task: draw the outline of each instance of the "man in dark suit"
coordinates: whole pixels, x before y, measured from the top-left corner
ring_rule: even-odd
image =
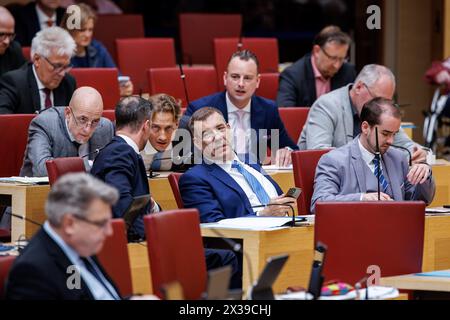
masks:
[[[15,22],[13,17],[9,11],[5,8],[0,6],[0,76],[7,72],[13,70],[17,69],[23,65],[26,61],[23,55],[21,46],[18,42],[14,41],[15,35],[14,30]]]
[[[280,166],[287,166],[291,164],[291,151],[298,148],[289,136],[280,117],[278,109],[273,101],[253,95],[259,86],[260,80],[257,57],[251,52],[246,50],[236,52],[232,55],[228,64],[227,70],[224,74],[224,83],[226,87],[226,92],[218,93],[197,100],[191,103],[186,111],[185,115],[190,116],[196,111],[206,106],[217,108],[223,114],[225,121],[229,122],[234,134],[236,151],[239,156],[249,154],[256,157],[260,162],[264,161],[267,146],[270,147],[275,158],[275,163]]]
[[[248,164],[239,160],[233,150],[231,130],[221,113],[216,108],[206,107],[197,111],[192,115],[189,126],[192,133],[195,148],[201,150],[203,157],[203,163],[195,166],[182,175],[179,182],[179,188],[185,208],[197,208],[200,213],[200,219],[202,223],[215,222],[227,218],[233,218],[245,216],[285,216],[289,211],[289,206],[296,201],[292,198],[285,197],[277,184],[268,176],[261,172],[261,167],[257,164]]]
[[[64,106],[68,105],[76,86],[75,79],[67,73],[71,70],[70,60],[73,55],[76,46],[74,40],[67,31],[58,27],[52,27],[39,32],[33,40],[31,51],[32,63],[25,65],[19,69],[4,74],[0,79],[0,114],[15,113],[37,113],[53,106]]]
[[[280,107],[309,107],[322,95],[331,91],[342,87],[354,81],[356,76],[356,72],[354,66],[346,62],[346,59],[351,42],[351,38],[335,26],[328,26],[321,31],[315,38],[312,52],[307,54],[281,73],[277,98],[277,105]]]
[[[111,207],[118,199],[117,191],[100,181],[84,173],[66,174],[51,188],[46,205],[47,220],[43,226],[31,240],[12,266],[6,286],[6,298],[14,300],[117,300],[121,299],[120,293],[95,256],[101,249],[105,240],[113,231],[111,225]]]
[[[53,26],[59,26],[66,9],[60,7],[60,0],[37,0],[34,2],[30,2],[16,11],[15,18],[17,23],[16,27],[17,39],[22,46],[29,46],[37,32]]]

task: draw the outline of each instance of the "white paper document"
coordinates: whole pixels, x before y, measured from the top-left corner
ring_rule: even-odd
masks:
[[[368,300],[376,300],[393,299],[399,297],[399,291],[392,287],[370,286],[368,292]],[[357,291],[353,290],[344,295],[330,296],[321,296],[318,300],[366,300],[366,289],[361,289]],[[304,292],[295,292],[291,293],[276,295],[276,300],[312,300],[312,296],[308,293]]]
[[[293,169],[292,165],[290,165],[286,167],[282,167],[275,165],[266,165],[268,166],[263,166],[263,169],[267,171],[292,171]]]
[[[428,214],[441,214],[445,215],[446,214],[450,214],[450,208],[438,207],[435,207],[431,208],[426,208],[425,212]]]
[[[22,177],[14,176],[12,177],[4,177],[0,178],[0,183],[13,183],[30,185],[39,184],[49,184],[49,180],[48,177]]]
[[[210,227],[231,228],[236,229],[259,230],[264,230],[276,228],[289,226],[292,221],[292,217],[258,217],[243,217],[231,219],[224,219],[212,224],[203,224],[202,226]],[[296,216],[296,223],[307,223],[313,221],[313,216]]]

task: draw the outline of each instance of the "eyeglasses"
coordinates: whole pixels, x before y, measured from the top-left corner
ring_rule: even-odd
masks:
[[[203,132],[202,136],[202,140],[205,142],[211,142],[217,135],[218,134],[222,134],[220,135],[224,136],[228,128],[225,124],[224,126],[222,126],[212,130],[210,130]]]
[[[4,41],[7,38],[9,38],[10,43],[11,42],[15,39],[16,35],[15,33],[0,33],[0,41]]]
[[[320,48],[327,58],[334,62],[344,63],[348,61],[348,59],[347,57],[341,58],[343,57],[332,56],[326,52],[324,48],[322,47],[320,47]]]
[[[98,125],[100,121],[100,117],[99,119],[89,120],[87,117],[83,116],[77,118],[74,113],[71,107],[67,107],[70,109],[72,116],[73,114],[74,120],[76,125],[81,128],[85,128],[89,126],[93,129],[95,129]]]
[[[111,223],[111,219],[109,218],[101,220],[95,221],[88,219],[80,215],[77,215],[73,214],[72,216],[77,219],[87,223],[95,226],[101,229],[105,228],[107,226]]]
[[[371,92],[371,91],[368,86],[364,83],[363,84],[364,86],[368,92],[372,99],[373,97],[373,99],[377,97]]]
[[[52,66],[53,70],[52,71],[56,73],[59,73],[63,71],[66,73],[70,71],[71,70],[73,66],[72,64],[64,65],[52,63],[47,57],[42,57]]]

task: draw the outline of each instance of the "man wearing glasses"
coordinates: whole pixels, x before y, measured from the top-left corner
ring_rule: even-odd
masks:
[[[338,27],[334,26],[328,26],[321,31],[315,38],[312,52],[307,54],[281,73],[277,101],[278,107],[309,107],[322,95],[346,85],[354,81],[356,74],[354,66],[346,62],[348,52],[351,42],[351,38]]]
[[[68,32],[61,28],[57,27],[52,27],[39,32],[33,40],[31,48],[32,63],[26,64],[22,68],[4,74],[0,80],[0,114],[16,113],[17,114],[28,114],[37,113],[54,106],[67,106],[76,87],[76,83],[73,77],[68,74],[71,68],[70,60],[74,53],[76,45],[73,39]]]
[[[379,98],[392,99],[395,92],[395,77],[389,69],[380,65],[366,65],[356,78],[355,83],[341,88],[324,95],[315,102],[310,110],[307,121],[304,127],[299,140],[299,146],[300,150],[335,148],[341,147],[354,140],[361,132],[361,123],[360,116],[362,108],[366,103],[375,98]],[[401,128],[398,133],[395,134],[394,145],[406,148],[411,152],[412,162],[417,163],[426,161],[427,156],[427,152],[408,137]]]
[[[45,111],[33,119],[29,127],[28,143],[25,151],[24,162],[20,174],[22,176],[34,177],[47,176],[47,172],[45,162],[54,158],[63,157],[83,157],[87,171],[91,168],[92,163],[99,151],[101,149],[110,142],[114,135],[114,128],[112,122],[105,118],[102,118],[103,106],[102,98],[98,91],[93,88],[87,87],[81,87],[75,91],[68,107],[55,107]]]
[[[15,22],[13,17],[10,13],[6,8],[0,6],[0,76],[7,72],[13,70],[20,68],[26,61],[23,55],[21,47],[18,42],[14,41],[15,37],[14,29],[15,27]]]

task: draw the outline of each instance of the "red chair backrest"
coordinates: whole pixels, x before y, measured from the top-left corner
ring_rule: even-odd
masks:
[[[152,214],[144,217],[144,223],[147,240],[147,245],[151,270],[151,275],[154,293],[162,298],[161,288],[166,284],[176,282],[180,283],[183,289],[185,299],[190,300],[196,300],[201,298],[202,294],[206,289],[207,277],[206,265],[200,227],[199,215],[197,209],[182,209]]]
[[[182,100],[182,106],[187,106],[187,104],[183,82],[180,75],[180,70],[176,66],[171,68],[152,68],[147,71],[149,86],[149,91],[152,95],[159,93],[165,93]],[[216,74],[215,68],[211,66],[203,67],[187,67],[183,68],[189,100],[193,101],[197,99],[217,92],[218,90]]]
[[[294,179],[295,186],[301,188],[302,192],[297,201],[298,209],[298,213],[301,215],[306,215],[310,214],[311,199],[313,194],[315,173],[317,165],[322,155],[330,151],[330,148],[325,150],[312,150],[296,151],[291,154],[292,160]]]
[[[15,256],[0,256],[0,300],[4,298],[5,291],[4,293],[6,281],[11,267],[15,259]]]
[[[293,141],[298,141],[299,138],[307,119],[310,108],[302,107],[282,107],[278,108],[280,116],[282,120],[289,135]]]
[[[95,39],[99,40],[107,49],[113,59],[117,62],[117,53],[115,40],[121,38],[141,38],[145,37],[143,17],[138,14],[123,14],[117,15],[113,14],[109,15],[99,15],[95,25],[94,35]]]
[[[242,50],[250,50],[257,56],[259,64],[259,73],[274,73],[278,72],[279,57],[278,48],[278,43],[276,38],[242,38]],[[239,39],[238,37],[234,38],[224,38],[216,37],[213,42],[215,63],[219,81],[223,78],[224,70],[226,72],[227,64],[232,54],[238,50],[237,48]]]
[[[183,209],[184,208],[184,204],[182,200],[181,195],[179,188],[179,185],[178,185],[180,177],[181,177],[182,173],[171,173],[168,177],[169,182],[178,207],[179,209]]]
[[[338,202],[334,203],[318,202],[316,206],[315,229],[315,244],[319,241],[328,246],[324,264],[325,281],[336,279],[349,283],[353,285],[365,276],[371,275],[374,271],[368,272],[368,266],[378,266],[381,271],[381,277],[391,276],[421,272],[424,240],[425,206],[424,202],[354,202],[350,203]]]
[[[180,13],[179,16],[180,40],[184,64],[214,64],[213,42],[213,38],[234,37],[239,38],[242,26],[242,14],[211,14],[189,13]]]
[[[133,294],[130,261],[128,250],[128,244],[124,219],[113,219],[112,222],[113,234],[106,239],[102,249],[97,255],[103,267],[104,267],[108,274],[114,281],[122,296],[129,296]]]
[[[22,47],[22,51],[24,58],[28,60],[29,61],[31,61],[31,47]]]
[[[89,86],[94,88],[99,91],[102,96],[104,109],[114,109],[120,98],[120,93],[118,79],[118,70],[115,68],[75,68],[71,70],[71,74],[75,77],[78,88],[84,86]]]
[[[115,110],[104,110],[102,114],[102,116],[108,119],[113,122],[115,122]]]
[[[261,96],[268,99],[275,100],[276,100],[278,90],[279,80],[279,73],[263,73],[261,74],[260,75],[260,83],[259,87],[256,91],[256,95]]]
[[[13,114],[11,115],[0,115],[0,146],[1,150],[4,150],[5,154],[2,158],[0,168],[0,176],[3,177],[18,176],[23,162],[24,154],[27,143],[28,135],[28,128],[30,123],[35,116],[34,114]]]
[[[62,157],[46,161],[46,165],[50,186],[52,186],[58,179],[60,177],[67,173],[84,172],[86,171],[84,164],[83,159],[79,157]]]
[[[147,69],[152,68],[175,67],[176,63],[174,41],[172,38],[142,38],[140,39],[118,39],[116,40],[119,68],[124,76],[129,76],[134,85],[135,93],[144,92],[147,90],[148,86],[146,71]]]

